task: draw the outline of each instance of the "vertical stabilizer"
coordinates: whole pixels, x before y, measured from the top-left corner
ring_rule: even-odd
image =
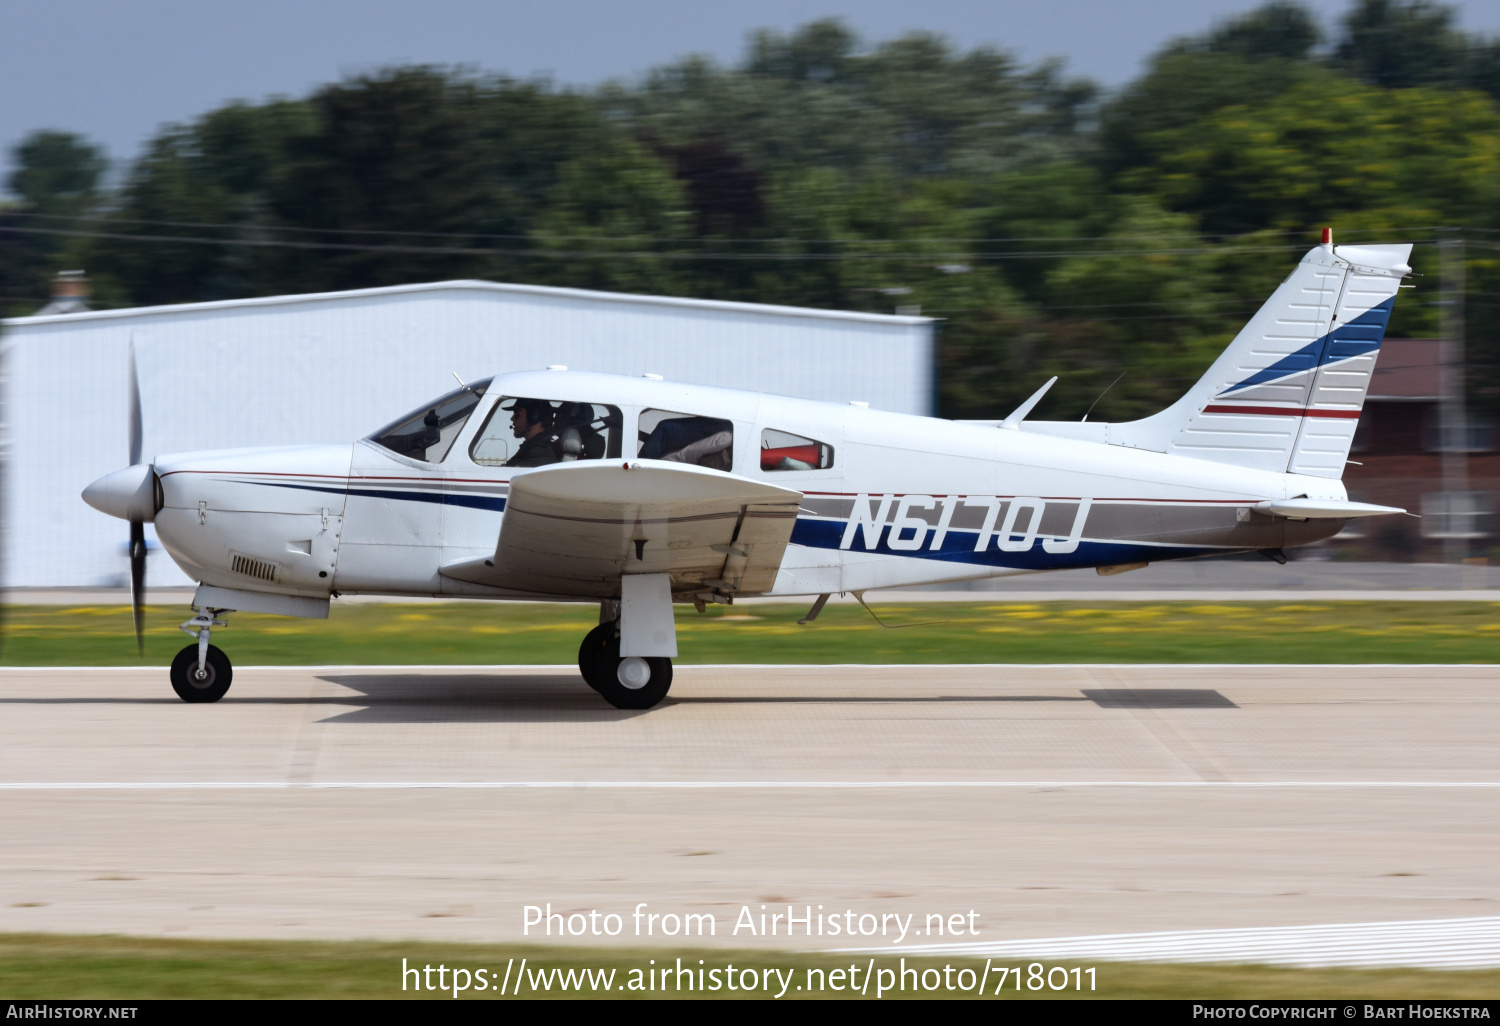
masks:
[[[1109,426],[1109,442],[1275,472],[1289,472],[1336,479],[1341,476],[1400,282],[1407,273],[1411,245],[1333,246],[1330,242],[1312,249],[1187,395],[1163,412],[1139,421]]]

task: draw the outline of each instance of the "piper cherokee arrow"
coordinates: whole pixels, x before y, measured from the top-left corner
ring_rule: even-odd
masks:
[[[171,685],[186,702],[216,702],[231,686],[232,664],[209,638],[233,610],[326,618],[332,596],[356,594],[598,602],[601,622],[582,641],[577,664],[585,680],[613,706],[651,708],[667,694],[677,651],[673,603],[727,603],[744,596],[817,596],[806,623],[832,594],[1071,568],[1116,572],[1164,560],[1257,550],[1283,560],[1282,550],[1332,537],[1352,518],[1403,511],[1349,500],[1341,476],[1395,297],[1409,268],[1410,245],[1334,246],[1328,231],[1187,394],[1155,416],[1127,423],[1027,421],[1050,381],[1002,422],[959,422],[664,380],[556,370],[508,374],[466,384],[355,443],[193,452],[140,460],[140,403],[131,360],[130,466],[93,482],[82,495],[91,506],[130,523],[132,582],[138,641],[145,566],[143,523],[152,522],[161,545],[198,586],[184,630],[195,638],[171,663]]]

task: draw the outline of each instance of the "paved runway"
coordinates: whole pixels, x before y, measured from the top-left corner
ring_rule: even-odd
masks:
[[[716,915],[718,945],[849,948],[848,936],[764,938],[730,930],[743,907],[823,906],[824,915],[914,916],[906,945],[940,940],[918,932],[929,916],[962,914],[966,932],[941,935],[942,942],[1496,916],[1500,911],[1500,694],[1493,667],[685,667],[665,704],[645,714],[612,711],[565,668],[240,668],[227,699],[209,707],[177,702],[161,669],[0,669],[0,928],[190,936],[380,937],[520,941],[524,905],[622,915],[624,935],[591,943],[667,941],[630,935],[632,910]]]

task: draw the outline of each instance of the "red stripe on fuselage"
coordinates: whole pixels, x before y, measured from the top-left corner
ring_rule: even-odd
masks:
[[[1238,406],[1211,404],[1203,408],[1203,413],[1247,415],[1264,415],[1306,417],[1317,417],[1347,419],[1359,419],[1361,410],[1269,407],[1249,406]]]

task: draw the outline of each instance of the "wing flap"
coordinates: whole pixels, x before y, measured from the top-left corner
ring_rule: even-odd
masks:
[[[627,462],[576,462],[540,468],[513,477],[494,560],[470,561],[442,569],[450,577],[513,590],[603,598],[619,596],[622,575],[669,573],[675,595],[708,589],[734,594],[768,590],[776,576],[802,497],[800,492],[701,467],[661,461],[635,460]]]

